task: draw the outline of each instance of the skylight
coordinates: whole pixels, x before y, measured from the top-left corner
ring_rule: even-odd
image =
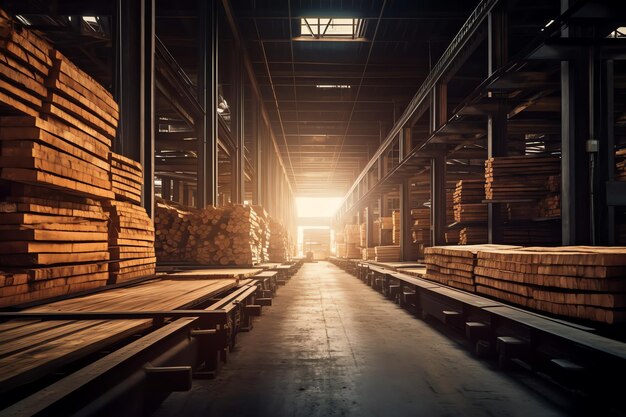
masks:
[[[362,37],[363,27],[363,23],[362,19],[350,18],[301,18],[301,31],[300,33],[302,38],[325,39],[354,39]]]
[[[619,27],[614,31],[610,33],[608,37],[611,38],[622,38],[626,37],[626,27]]]

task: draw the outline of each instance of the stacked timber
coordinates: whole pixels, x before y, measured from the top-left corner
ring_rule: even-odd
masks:
[[[615,180],[620,181],[626,181],[626,148],[623,148],[616,151],[615,157],[616,167]]]
[[[50,56],[51,45],[29,30],[21,30],[4,11],[0,9],[0,113],[5,114],[13,114],[28,115],[34,117],[40,117],[43,109],[43,104],[48,96],[48,90],[46,86],[46,81],[54,65]]]
[[[466,291],[475,292],[475,287],[476,283],[474,273],[474,269],[476,265],[477,255],[481,250],[496,249],[513,249],[513,246],[495,245],[468,245],[466,246],[436,246],[425,249],[425,254],[426,274],[423,278]]]
[[[380,227],[380,219],[376,217],[373,221],[372,242],[373,246],[378,246],[379,244],[380,246],[382,229]]]
[[[411,215],[413,220],[412,233],[413,242],[419,244],[426,245],[430,245],[430,208],[415,208],[411,210]]]
[[[164,200],[157,200],[154,222],[155,224],[155,247],[157,259],[160,261],[174,262],[179,261],[188,261],[192,259],[192,255],[186,251],[189,234],[189,227],[190,219],[194,209],[173,204]]]
[[[337,256],[339,257],[351,259],[359,259],[362,255],[361,250],[357,246],[353,244],[341,243],[337,243],[336,246],[337,252]]]
[[[4,185],[4,197],[0,203],[0,266],[0,306],[14,305],[95,288],[106,285],[108,278],[108,238],[106,217],[100,202],[87,196],[68,195],[49,188],[13,183]]]
[[[154,244],[155,240],[154,224],[143,207],[124,201],[109,200],[104,203],[104,209],[109,219],[108,238],[110,261],[109,267],[110,273],[110,284],[118,283],[154,275],[155,273],[156,261]]]
[[[485,195],[487,200],[538,200],[546,196],[547,192],[545,184],[548,176],[560,174],[560,158],[552,156],[532,155],[490,158],[485,161]]]
[[[397,262],[401,261],[400,245],[391,245],[389,246],[375,246],[375,261],[380,262]]]
[[[350,245],[359,246],[360,244],[360,226],[357,224],[346,224],[344,227],[344,233],[345,243]]]
[[[454,209],[454,221],[458,223],[487,223],[488,210],[486,205],[482,203],[485,195],[484,188],[484,181],[480,180],[458,180],[453,197]]]
[[[560,217],[561,215],[561,175],[553,175],[548,177],[546,184],[546,188],[549,194],[539,201],[537,217],[543,218]]]
[[[456,183],[451,186],[448,181],[446,184],[446,224],[449,224],[455,221],[454,218],[454,194],[456,187]]]
[[[115,194],[115,198],[121,201],[128,201],[137,204],[141,204],[141,195],[144,181],[143,176],[143,168],[140,163],[111,151],[110,165],[111,163],[111,180],[112,190]]]
[[[359,226],[359,246],[362,247],[366,247],[367,245],[367,224],[362,222]]]
[[[258,218],[260,239],[261,250],[260,251],[261,263],[269,262],[269,249],[271,236],[270,225],[270,217],[266,210],[262,206],[258,205],[253,205],[252,207]]]
[[[270,217],[270,232],[269,255],[269,262],[278,262],[282,263],[289,260],[289,241],[288,234],[284,226]]]
[[[365,260],[375,260],[376,255],[375,248],[376,247],[367,247],[362,249],[362,259]]]
[[[400,245],[400,236],[401,224],[400,211],[395,209],[392,213],[392,243],[396,245]]]
[[[575,246],[554,248],[534,247],[512,250],[485,250],[478,253],[475,271],[478,293],[547,313],[611,324],[626,321],[626,282],[623,278],[626,273],[626,247],[598,247]]]
[[[472,225],[463,227],[459,231],[459,245],[474,245],[483,243],[488,241],[488,232],[487,228],[481,225],[475,226]]]
[[[461,244],[460,243],[460,229],[458,228],[450,228],[444,233],[444,237],[447,245]]]

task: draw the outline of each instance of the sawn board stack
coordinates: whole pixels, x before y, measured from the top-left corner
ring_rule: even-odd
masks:
[[[376,255],[375,248],[376,247],[369,247],[367,248],[363,248],[362,251],[362,259],[365,260],[375,260]]]
[[[523,200],[527,199],[538,200],[549,194],[546,188],[546,181],[549,176],[560,174],[560,158],[552,156],[523,155],[525,156],[518,156],[490,158],[485,161],[485,195],[487,200]]]
[[[136,204],[141,204],[141,199],[142,187],[144,182],[143,177],[143,168],[140,163],[111,151],[110,155],[111,171],[111,186],[117,200],[130,202]]]
[[[454,207],[454,221],[458,223],[468,222],[477,223],[486,223],[488,210],[486,205],[482,203],[485,196],[485,183],[481,180],[458,180],[453,197]]]
[[[3,270],[0,274],[0,306],[20,304],[95,288],[106,285],[108,277],[107,221],[100,202],[91,198],[67,195],[45,188],[13,183],[3,185],[5,196],[0,203],[0,264]]]
[[[430,208],[415,208],[411,210],[411,215],[413,219],[412,236],[414,243],[425,245],[430,245]]]
[[[488,250],[479,252],[476,269],[477,292],[509,302],[548,313],[612,324],[626,321],[626,282],[624,278],[626,271],[626,247],[607,247],[568,246],[552,248],[546,247],[532,247],[514,250]]]
[[[128,202],[109,200],[104,203],[104,209],[109,219],[109,234],[108,238],[110,258],[110,283],[113,284],[153,275],[155,274],[156,261],[154,245],[155,236],[153,223],[144,208]]]
[[[389,246],[375,246],[375,261],[380,262],[399,262],[401,259],[400,246],[393,245]]]
[[[401,225],[400,210],[394,210],[392,213],[392,243],[396,245],[400,245],[400,235]]]
[[[471,292],[475,292],[475,287],[474,268],[476,264],[477,254],[480,250],[499,248],[513,248],[515,247],[500,245],[468,245],[466,246],[436,246],[425,249],[425,263],[427,268],[425,278],[434,281],[456,288]]]

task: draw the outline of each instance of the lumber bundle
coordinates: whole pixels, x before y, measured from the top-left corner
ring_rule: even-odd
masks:
[[[252,207],[254,211],[257,215],[258,223],[258,232],[260,235],[260,262],[262,263],[269,262],[269,249],[271,236],[270,225],[270,217],[266,210],[262,206],[258,205],[253,205]]]
[[[366,247],[367,245],[367,224],[365,223],[361,223],[359,229],[359,246],[362,247]]]
[[[108,278],[108,238],[106,216],[99,201],[82,197],[61,194],[54,190],[14,183],[7,185],[6,195],[0,203],[0,264],[3,270],[0,274],[0,306],[14,305],[104,286]]]
[[[413,242],[419,244],[426,245],[430,245],[430,208],[415,208],[411,210],[411,215],[413,220],[412,233]]]
[[[616,151],[615,157],[616,167],[615,180],[620,181],[626,181],[626,148],[623,148]]]
[[[568,246],[552,248],[544,247],[532,247],[513,250],[485,250],[478,253],[475,271],[476,275],[477,292],[486,295],[546,313],[612,324],[626,321],[626,282],[623,278],[626,273],[626,247],[610,247]]]
[[[401,224],[400,211],[395,209],[392,213],[392,243],[396,245],[400,245],[400,236]]]
[[[547,192],[546,185],[547,178],[552,175],[558,175],[560,171],[560,158],[552,156],[530,155],[491,158],[485,161],[485,195],[487,200],[514,200],[525,199],[538,200],[546,196]]]
[[[143,168],[140,163],[111,151],[110,155],[111,175],[111,186],[116,199],[122,201],[127,201],[136,204],[140,204],[143,185],[144,184],[143,173]]]
[[[176,205],[159,199],[156,204],[154,221],[155,225],[155,245],[156,255],[159,261],[167,261],[171,262],[180,261],[191,260],[191,254],[187,253],[185,249],[189,235],[188,227],[192,209]]]
[[[391,245],[389,246],[375,246],[375,261],[380,262],[397,262],[401,261],[400,245]]]
[[[471,292],[475,292],[475,284],[474,269],[479,251],[491,249],[512,249],[517,248],[512,246],[498,245],[468,245],[464,246],[437,246],[426,248],[424,252],[425,254],[426,273],[423,278],[456,288]]]
[[[367,247],[362,249],[362,259],[365,260],[375,260],[376,255],[375,248],[376,247]]]
[[[155,239],[154,224],[143,207],[128,202],[109,200],[104,203],[104,210],[108,217],[109,222],[108,235],[108,248],[111,261],[109,265],[110,276],[109,283],[114,284],[154,275],[156,266],[156,260],[154,244]]]
[[[355,247],[360,245],[360,226],[357,224],[346,224],[344,227],[344,235],[345,243],[350,245],[354,245]]]
[[[353,259],[357,259],[362,256],[361,252],[359,248],[356,244],[342,243],[337,243],[336,246],[337,256],[343,258]]]
[[[270,217],[270,222],[269,227],[270,231],[269,252],[269,262],[278,262],[282,263],[289,260],[289,239],[288,234],[284,226]]]
[[[467,222],[487,222],[487,206],[481,203],[485,196],[485,183],[481,180],[458,180],[453,196],[454,212],[454,221],[458,223]]]

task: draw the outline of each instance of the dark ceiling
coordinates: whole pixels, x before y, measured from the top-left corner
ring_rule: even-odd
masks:
[[[297,194],[344,194],[374,152],[406,105],[477,2],[465,0],[427,1],[403,0],[304,1],[298,0],[245,0],[232,3],[268,112],[294,187]],[[301,17],[350,18],[364,19],[364,39],[340,41],[293,40],[300,35],[300,21]],[[321,89],[315,85],[349,85],[350,89]]]

